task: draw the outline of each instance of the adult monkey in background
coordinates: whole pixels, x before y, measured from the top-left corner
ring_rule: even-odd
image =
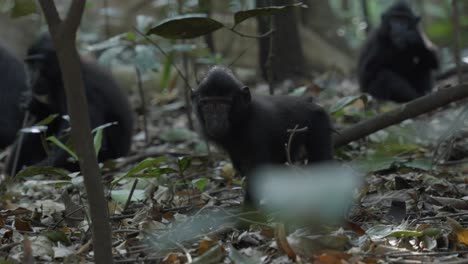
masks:
[[[359,58],[358,69],[358,76],[361,91],[366,92],[378,99],[383,100],[389,100],[401,103],[410,101],[429,93],[432,89],[433,84],[432,71],[438,68],[438,61],[436,53],[425,43],[424,38],[418,27],[420,17],[414,15],[407,3],[401,1],[390,7],[382,16],[380,26],[373,32],[364,45]]]
[[[24,117],[23,101],[28,95],[29,90],[27,77],[25,67],[22,61],[20,60],[2,45],[0,43],[0,78],[1,82],[0,87],[0,111],[1,115],[0,122],[0,149],[2,149],[13,143],[20,128],[21,128]]]
[[[296,133],[290,147],[292,161],[300,160],[303,149],[309,163],[324,161],[333,159],[332,138],[331,134],[332,128],[329,117],[325,110],[316,104],[309,98],[304,98],[289,96],[263,96],[251,94],[249,88],[243,85],[228,69],[221,67],[213,67],[207,74],[200,84],[198,90],[193,93],[192,98],[195,112],[200,124],[202,134],[210,141],[214,142],[228,153],[235,169],[247,178],[247,186],[245,202],[252,205],[257,205],[257,201],[253,201],[254,191],[249,183],[253,171],[262,165],[275,164],[284,164],[287,160],[285,145],[288,141],[289,137],[288,129],[308,127],[305,132]]]
[[[133,113],[127,95],[120,88],[109,72],[95,63],[86,61],[82,59],[81,64],[90,119],[92,128],[109,123],[117,123],[104,129],[101,149],[98,155],[99,161],[121,157],[129,153],[133,130]],[[60,117],[68,113],[64,88],[61,76],[61,72],[53,43],[49,34],[42,34],[36,43],[29,48],[26,60],[31,73],[32,97],[28,106],[31,117],[37,122],[53,114],[59,114],[59,117],[49,124],[46,132],[47,136],[55,136],[66,142],[69,137],[62,135],[64,130],[69,128],[69,122]],[[26,133],[20,145],[15,148],[19,153],[15,173],[24,166],[32,165],[61,167],[73,170],[78,169],[78,164],[68,162],[69,154],[54,145],[50,153],[46,153],[42,144],[40,135]],[[15,159],[11,158],[6,168],[9,173],[12,169]],[[15,152],[11,157],[15,157]]]

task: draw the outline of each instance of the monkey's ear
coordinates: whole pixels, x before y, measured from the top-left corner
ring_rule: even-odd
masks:
[[[242,97],[245,101],[246,102],[250,102],[251,100],[251,96],[249,88],[246,86],[245,85],[242,89]]]

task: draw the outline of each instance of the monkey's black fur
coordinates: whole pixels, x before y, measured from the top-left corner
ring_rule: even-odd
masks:
[[[104,129],[103,133],[102,148],[98,155],[99,161],[125,156],[129,152],[133,129],[133,114],[126,94],[119,87],[109,72],[92,62],[81,60],[81,67],[89,111],[90,124],[92,128],[108,123],[117,122],[117,125],[113,125]],[[29,105],[30,112],[35,121],[39,121],[53,114],[68,115],[65,93],[61,76],[61,72],[55,50],[50,35],[42,35],[39,39],[28,51],[27,63],[32,73],[32,93],[33,97]],[[76,164],[67,163],[68,153],[56,147],[52,148],[52,154],[47,157],[38,135],[32,134],[25,134],[22,146],[20,146],[20,153],[17,166],[18,170],[25,166],[34,165],[62,167],[74,170],[78,168]],[[69,127],[69,123],[62,118],[58,118],[48,126],[47,136],[55,135],[65,141],[69,138],[62,136],[63,130]],[[10,170],[14,159],[10,159],[8,167]]]
[[[21,106],[22,98],[27,95],[28,88],[26,71],[22,61],[21,61],[4,47],[0,44],[0,78],[1,82],[0,87],[0,111],[1,115],[0,122],[0,149],[2,149],[14,142],[17,133],[21,127],[24,116],[24,107]]]
[[[361,91],[366,92],[378,99],[385,100],[391,100],[397,102],[407,102],[429,93],[431,91],[433,84],[431,73],[434,69],[438,68],[438,60],[434,51],[427,47],[419,30],[418,29],[419,17],[414,15],[409,6],[404,2],[399,2],[387,10],[382,16],[381,21],[381,25],[373,32],[364,45],[361,52],[358,65],[358,74]]]
[[[329,117],[325,110],[307,98],[303,98],[288,96],[263,96],[250,94],[249,88],[244,86],[229,70],[221,67],[213,67],[202,81],[193,95],[194,108],[199,121],[203,135],[209,140],[223,148],[229,155],[235,168],[248,179],[252,171],[262,165],[271,164],[284,164],[287,160],[285,145],[289,138],[288,129],[293,129],[297,124],[299,128],[307,127],[308,131],[295,134],[290,150],[293,161],[299,159],[303,150],[305,150],[308,162],[319,162],[333,159],[331,128]],[[247,181],[246,202],[251,203],[252,191]]]

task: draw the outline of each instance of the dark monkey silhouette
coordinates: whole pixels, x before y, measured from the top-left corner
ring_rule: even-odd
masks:
[[[92,128],[108,123],[117,122],[117,124],[105,128],[103,132],[102,146],[98,156],[99,161],[125,156],[129,152],[133,129],[133,114],[127,95],[119,87],[109,72],[93,62],[81,60],[81,67],[89,111],[90,124]],[[39,121],[53,114],[67,115],[67,109],[65,93],[61,76],[61,72],[56,53],[51,38],[48,34],[44,34],[28,49],[27,63],[31,73],[32,98],[29,103],[29,111],[35,121]],[[68,153],[54,146],[48,156],[43,147],[39,135],[38,134],[25,134],[21,146],[16,147],[20,150],[17,169],[31,165],[63,167],[72,170],[78,169],[78,164],[68,162]],[[48,125],[47,136],[55,135],[64,141],[68,141],[68,136],[64,136],[63,131],[69,127],[69,122],[59,117]],[[14,159],[10,158],[7,168],[11,170]]]
[[[426,94],[430,92],[433,86],[432,71],[438,68],[438,60],[435,51],[430,49],[425,43],[422,35],[418,28],[420,17],[416,16],[405,2],[401,1],[390,7],[381,17],[381,24],[369,37],[363,47],[359,58],[358,69],[358,75],[361,91],[366,92],[378,99],[383,100],[389,100],[401,103],[410,101]]]
[[[264,96],[251,94],[248,87],[244,86],[228,69],[216,66],[212,68],[200,84],[198,90],[193,93],[194,109],[200,124],[202,133],[206,138],[219,146],[228,153],[235,169],[247,177],[246,202],[251,204],[253,191],[249,183],[252,171],[260,166],[270,164],[284,164],[287,160],[285,145],[289,137],[288,129],[293,129],[297,124],[299,128],[308,127],[307,131],[295,135],[290,149],[293,161],[301,158],[301,154],[305,150],[308,163],[330,160],[333,158],[332,139],[331,133],[332,129],[328,114],[310,98],[304,98],[288,96]]]
[[[3,46],[0,43],[0,78],[1,82],[0,87],[0,112],[2,116],[0,120],[0,149],[4,148],[13,143],[16,137],[17,133],[21,127],[24,116],[24,106],[21,106],[24,97],[26,97],[29,90],[28,82],[24,63]]]

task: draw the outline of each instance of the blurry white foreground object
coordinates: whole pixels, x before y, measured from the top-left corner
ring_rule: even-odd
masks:
[[[283,217],[301,220],[309,220],[323,222],[335,221],[343,219],[346,211],[353,202],[353,195],[361,183],[362,177],[350,167],[334,162],[331,162],[318,165],[303,167],[269,166],[258,170],[251,179],[251,183],[255,190],[255,199],[259,199],[265,203],[261,204],[268,210],[280,213]]]

